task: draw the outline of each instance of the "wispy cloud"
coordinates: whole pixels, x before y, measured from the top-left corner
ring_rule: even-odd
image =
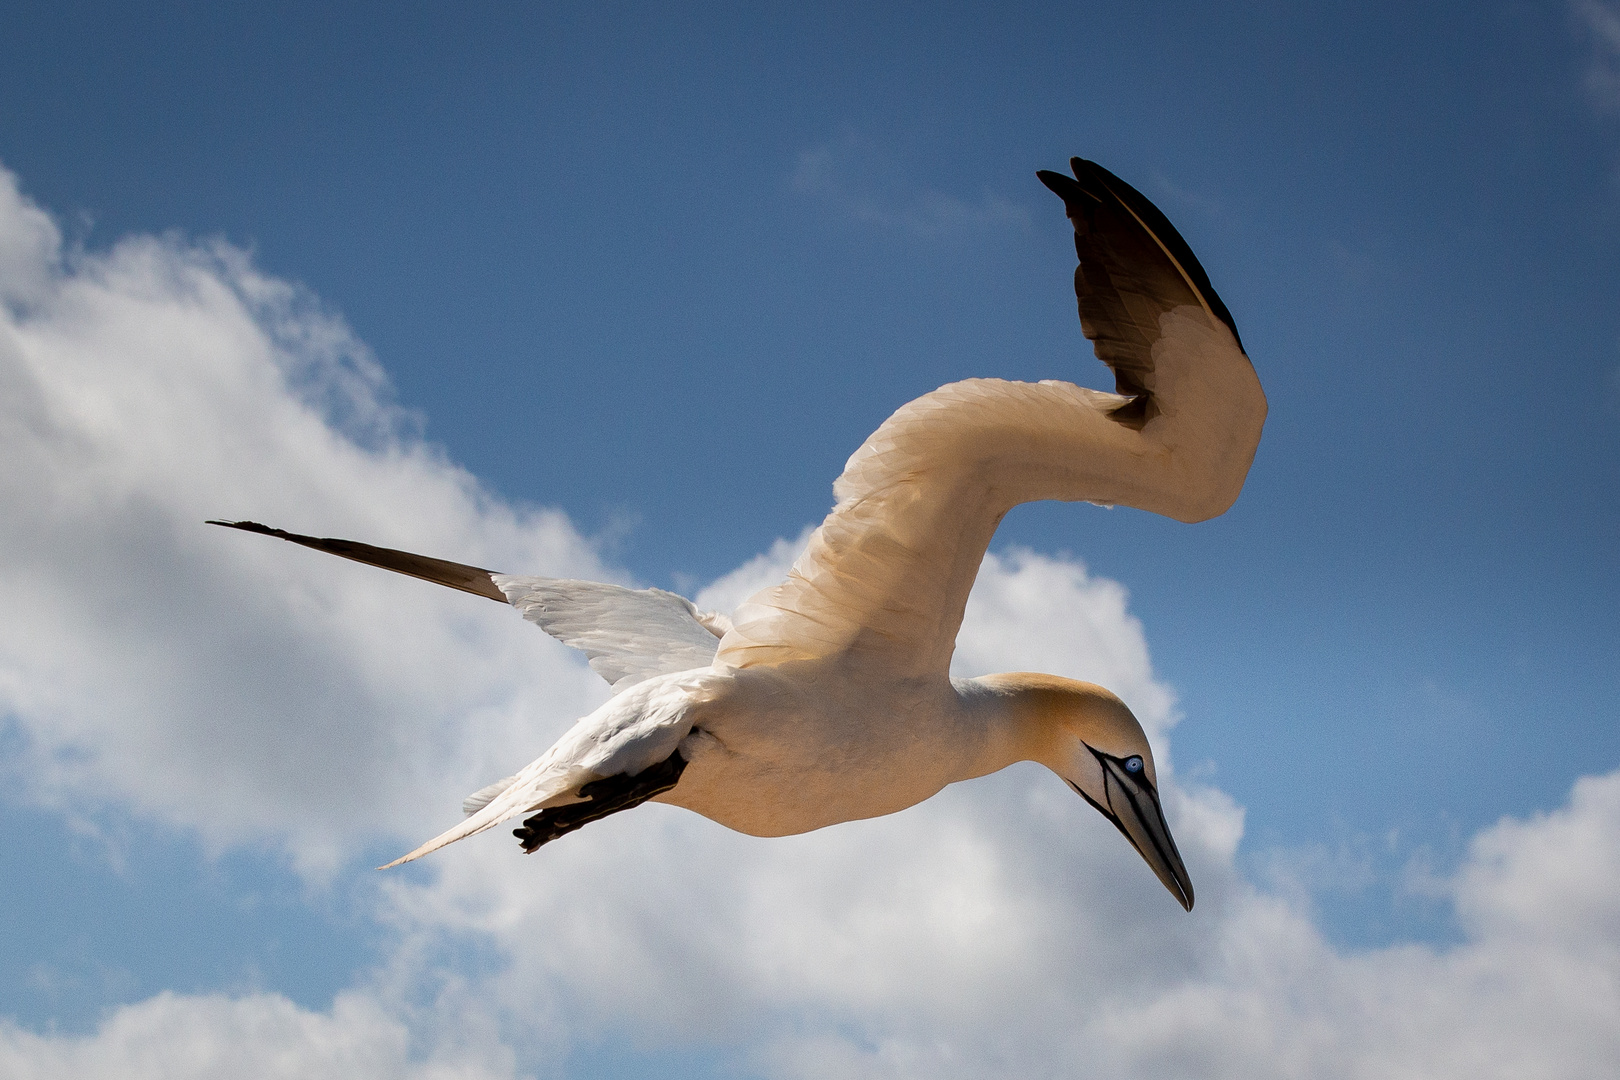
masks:
[[[1024,207],[988,191],[971,200],[918,183],[898,170],[869,142],[851,133],[801,152],[789,178],[794,190],[819,200],[837,212],[866,223],[929,240],[950,240],[981,232],[1029,227],[1029,213]]]
[[[1604,112],[1620,114],[1620,9],[1602,0],[1573,0],[1572,6],[1576,15],[1590,33],[1592,53],[1585,79],[1587,88],[1595,105]]]

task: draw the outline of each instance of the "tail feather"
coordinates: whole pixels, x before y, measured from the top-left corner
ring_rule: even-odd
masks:
[[[463,821],[400,858],[377,868],[386,870],[420,858],[456,841],[482,832],[521,814],[540,808],[543,804],[576,790],[592,776],[588,771],[577,769],[541,769],[533,779],[525,781],[522,774],[504,790]]]
[[[515,774],[492,783],[467,796],[462,803],[463,815],[470,816],[476,813],[515,783],[518,778]]]

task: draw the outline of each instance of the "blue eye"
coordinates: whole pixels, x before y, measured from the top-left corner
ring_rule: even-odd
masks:
[[[1139,756],[1132,756],[1124,761],[1124,766],[1127,772],[1135,774],[1141,772],[1143,765],[1143,759]]]

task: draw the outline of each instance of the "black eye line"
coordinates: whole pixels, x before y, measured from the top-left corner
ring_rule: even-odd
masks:
[[[1110,804],[1108,810],[1100,806],[1070,780],[1070,785],[1091,805],[1105,815],[1126,838],[1142,857],[1146,858],[1146,854],[1112,811],[1109,780],[1120,787],[1138,820],[1147,820],[1137,799],[1137,791],[1145,793],[1151,802],[1159,820],[1163,820],[1162,808],[1155,786],[1146,776],[1145,768],[1134,776],[1124,769],[1124,760],[1098,750],[1082,740],[1082,744],[1096,757],[1104,775],[1104,793]],[[1155,830],[1149,826],[1146,832],[1157,853],[1169,866],[1173,854],[1175,862],[1180,860],[1173,839],[1166,831],[1165,840],[1169,843],[1170,851],[1165,851]],[[1111,762],[1133,780],[1133,787],[1139,782],[1137,790],[1123,784],[1109,771],[1108,766]],[[1178,893],[1181,887],[1178,881],[1177,887]]]
[[[1105,807],[1092,798],[1080,787],[1072,781],[1066,781],[1073,790],[1078,794],[1092,807],[1100,813],[1109,821],[1114,824],[1116,828],[1139,854],[1145,856],[1137,842],[1126,829],[1117,815],[1112,811],[1111,807]],[[1108,776],[1105,770],[1105,796],[1107,798]]]
[[[1136,754],[1122,758],[1100,751],[1081,740],[1083,745],[1098,759],[1100,765],[1104,766],[1105,776],[1107,773],[1106,764],[1111,761],[1123,772],[1134,780],[1141,780],[1148,791],[1152,793],[1156,806],[1158,801],[1154,785],[1148,780],[1145,767],[1145,756]],[[1141,768],[1133,774],[1126,766],[1126,762],[1132,758],[1141,759]]]
[[[1104,793],[1109,805],[1106,810],[1081,792],[1087,801],[1111,820],[1142,857],[1146,857],[1139,844],[1126,828],[1113,810],[1110,782],[1120,787],[1134,814],[1140,820],[1145,820],[1141,805],[1137,802],[1136,792],[1119,781],[1107,768],[1110,762],[1132,779],[1148,797],[1156,813],[1162,820],[1162,810],[1155,787],[1148,779],[1144,770],[1133,775],[1124,768],[1124,759],[1100,751],[1083,742],[1086,747],[1098,760],[1104,776]],[[1150,827],[1148,831],[1150,840],[1162,858],[1164,854],[1154,832]],[[1081,789],[1071,783],[1077,791]]]
[[[1127,840],[1142,858],[1148,858],[1135,837],[1126,829],[1118,815],[1113,809],[1110,784],[1120,787],[1136,816],[1141,817],[1141,809],[1132,791],[1125,787],[1108,769],[1108,763],[1112,762],[1128,776],[1132,775],[1123,766],[1123,759],[1102,752],[1081,741],[1098,760],[1104,779],[1104,796],[1108,803],[1107,807],[1100,805],[1077,785],[1068,780],[1070,785],[1089,804],[1105,816]],[[1157,810],[1159,803],[1152,784],[1147,781],[1145,771],[1134,775],[1133,780],[1140,779]],[[1159,846],[1150,829],[1149,834],[1155,848]]]

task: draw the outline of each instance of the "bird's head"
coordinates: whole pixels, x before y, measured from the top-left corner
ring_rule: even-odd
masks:
[[[1119,829],[1176,899],[1190,912],[1194,898],[1193,887],[1165,820],[1159,798],[1153,753],[1140,723],[1119,698],[1100,686],[1053,676],[1013,673],[976,680],[998,694],[1005,694],[1025,734],[1027,756],[1048,766]]]

